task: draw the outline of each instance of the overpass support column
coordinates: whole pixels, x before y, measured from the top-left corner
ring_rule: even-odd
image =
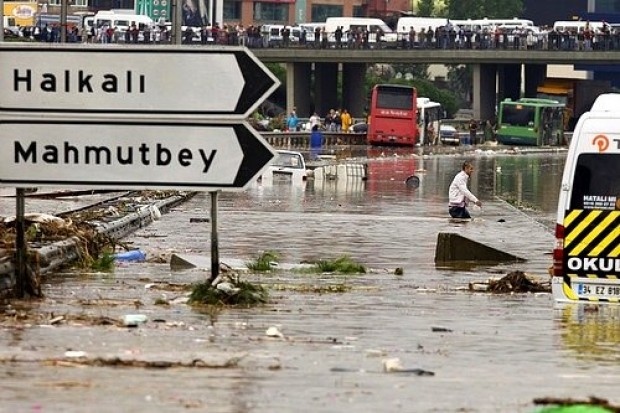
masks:
[[[364,94],[365,75],[367,66],[362,63],[347,63],[343,65],[342,73],[343,77],[342,86],[343,91],[342,108],[347,109],[353,118],[363,118],[365,111],[366,96]]]
[[[316,113],[323,118],[330,109],[337,109],[338,105],[337,87],[338,73],[338,63],[315,63],[315,98],[314,100]]]
[[[500,65],[499,70],[499,85],[497,97],[498,102],[507,98],[514,100],[521,98],[521,64],[506,64],[504,65]]]
[[[312,67],[311,63],[287,63],[286,70],[286,90],[287,114],[291,112],[294,106],[297,108],[297,115],[300,117],[309,117],[312,115],[311,110],[311,75]]]
[[[547,65],[543,65],[525,64],[525,90],[524,97],[536,97],[537,93],[537,87],[545,80],[547,71]]]
[[[473,110],[475,119],[484,120],[490,119],[495,116],[496,96],[496,75],[497,67],[493,64],[473,64]]]

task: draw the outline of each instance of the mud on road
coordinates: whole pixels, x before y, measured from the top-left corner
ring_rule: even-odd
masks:
[[[476,159],[478,174],[471,186],[484,202],[482,211],[469,225],[457,225],[446,219],[445,191],[461,157],[394,162],[380,166],[373,181],[337,187],[338,183],[256,186],[240,194],[221,194],[218,213],[220,256],[251,260],[262,250],[280,251],[284,263],[346,254],[377,271],[361,275],[303,275],[289,271],[241,276],[269,287],[271,304],[260,308],[213,311],[186,306],[186,285],[204,280],[209,272],[202,268],[172,272],[168,263],[120,263],[112,274],[66,271],[46,280],[44,301],[13,304],[2,320],[0,332],[0,411],[85,411],[110,412],[126,411],[299,412],[387,411],[428,412],[534,412],[532,400],[538,397],[604,397],[617,402],[620,315],[617,307],[555,307],[549,294],[491,294],[470,292],[467,284],[518,269],[545,277],[554,237],[544,223],[553,213],[542,207],[527,213],[496,197],[498,192],[509,193],[518,185],[507,178],[511,167],[524,172],[514,198],[524,205],[544,204],[539,185],[554,185],[531,178],[541,170],[561,170],[561,161],[531,160],[529,164],[516,164],[514,159]],[[201,194],[128,239],[151,256],[168,256],[172,253],[209,255],[211,224],[191,219],[208,217],[209,194]],[[462,268],[436,267],[433,257],[438,232],[451,231],[516,252],[528,259],[526,263]],[[422,177],[419,190],[404,190],[400,176],[411,173],[413,167]],[[118,321],[128,314],[145,314],[148,322],[127,328]],[[410,371],[386,368],[386,362]],[[403,275],[394,275],[395,267],[403,267]],[[346,290],[319,287],[346,285]],[[501,166],[504,176],[497,176],[497,166]]]

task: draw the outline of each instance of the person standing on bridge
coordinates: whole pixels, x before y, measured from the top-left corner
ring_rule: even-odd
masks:
[[[346,108],[342,110],[341,119],[341,123],[342,131],[349,134],[352,123],[352,119],[350,114],[349,114],[347,109]]]
[[[473,165],[468,161],[463,163],[462,169],[454,178],[449,188],[449,213],[452,218],[467,219],[471,218],[467,208],[468,203],[471,202],[482,208],[482,204],[478,199],[467,187],[468,181],[474,169]]]
[[[290,113],[287,119],[287,128],[289,132],[295,132],[299,130],[299,119],[296,113],[296,109],[294,107],[293,109]]]

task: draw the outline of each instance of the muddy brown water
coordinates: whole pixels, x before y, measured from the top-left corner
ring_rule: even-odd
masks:
[[[369,181],[255,184],[245,192],[219,194],[218,221],[220,256],[252,261],[262,250],[279,251],[283,263],[347,255],[376,270],[366,275],[302,275],[290,272],[241,276],[269,286],[271,303],[263,308],[227,309],[216,315],[181,304],[184,292],[149,288],[152,283],[193,283],[208,277],[207,269],[171,271],[168,264],[140,263],[118,264],[112,274],[66,271],[45,281],[45,300],[24,305],[29,313],[117,318],[127,314],[146,314],[150,320],[137,328],[93,326],[75,321],[50,326],[45,322],[4,324],[0,330],[0,358],[16,360],[0,364],[0,412],[167,412],[190,411],[229,412],[534,412],[533,398],[546,396],[584,398],[594,394],[620,404],[616,387],[620,379],[620,310],[616,307],[555,306],[549,294],[490,295],[466,291],[467,283],[519,269],[545,278],[553,242],[552,231],[564,153],[516,155],[480,152],[467,155],[412,157],[387,153],[369,164]],[[210,255],[210,223],[190,223],[190,219],[209,217],[210,195],[201,194],[128,239],[151,256],[176,253]],[[523,256],[527,263],[461,268],[435,267],[434,254],[437,233],[452,231]],[[453,224],[447,218],[447,187],[464,159],[473,159],[476,167],[471,187],[484,203],[471,224]],[[84,351],[88,357],[189,362],[198,359],[217,365],[240,356],[237,368],[149,368],[76,365],[64,357],[67,350]],[[383,372],[382,359],[399,358],[404,368],[427,370],[435,375]],[[331,284],[351,287],[344,293],[307,292]],[[403,183],[413,173],[420,177],[420,187],[411,191]],[[265,331],[275,325],[284,337],[267,337]],[[159,297],[171,302],[169,306],[154,305]],[[402,277],[392,274],[396,266],[405,269]]]

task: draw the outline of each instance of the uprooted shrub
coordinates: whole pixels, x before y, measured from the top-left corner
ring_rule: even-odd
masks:
[[[266,304],[268,301],[268,292],[264,287],[247,282],[232,280],[227,280],[214,285],[210,282],[195,284],[192,289],[189,299],[189,303],[193,305],[230,306],[251,307]]]
[[[279,255],[273,251],[267,251],[262,253],[257,257],[255,261],[247,262],[246,267],[252,271],[263,272],[272,271],[274,263],[278,263],[279,259]]]

